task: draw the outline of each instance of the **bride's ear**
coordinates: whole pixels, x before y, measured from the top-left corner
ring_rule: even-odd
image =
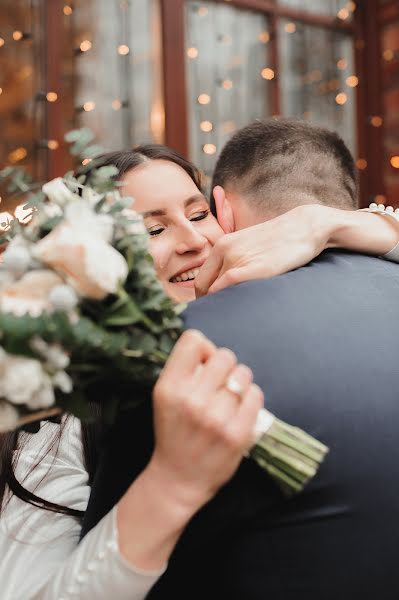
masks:
[[[215,186],[213,190],[213,197],[215,202],[217,219],[221,227],[225,233],[230,233],[235,231],[234,215],[231,204],[226,196],[224,188],[220,186]]]

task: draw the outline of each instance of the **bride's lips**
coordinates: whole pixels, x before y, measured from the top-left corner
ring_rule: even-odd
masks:
[[[189,263],[182,268],[177,272],[169,279],[169,283],[173,283],[175,285],[182,287],[194,287],[195,278],[189,280],[183,281],[174,281],[172,280],[184,273],[191,271],[200,269],[204,263],[206,259]]]

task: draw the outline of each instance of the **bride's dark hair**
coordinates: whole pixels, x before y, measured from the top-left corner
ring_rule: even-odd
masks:
[[[12,433],[0,434],[0,515],[7,499],[7,491],[24,501],[39,508],[80,518],[84,512],[76,510],[47,501],[26,489],[17,479],[15,475],[15,467],[19,456],[29,436],[35,434],[17,431]],[[118,178],[146,162],[154,160],[162,160],[174,163],[183,169],[190,177],[198,188],[202,192],[201,173],[193,164],[174,150],[162,145],[148,144],[138,146],[131,150],[113,151],[98,157],[93,161],[94,167],[112,165],[118,169]],[[97,467],[99,437],[101,430],[101,416],[98,407],[92,409],[97,411],[97,422],[90,424],[82,423],[82,436],[84,463],[89,476],[89,485],[92,481]],[[38,466],[47,453],[55,449],[55,454],[60,442],[65,420],[49,440],[44,453],[32,467],[31,471]],[[83,174],[90,175],[90,164],[79,169],[77,175]]]

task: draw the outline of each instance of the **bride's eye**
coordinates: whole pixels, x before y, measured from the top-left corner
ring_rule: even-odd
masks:
[[[210,211],[208,208],[207,210],[203,211],[197,215],[197,216],[190,219],[190,221],[199,221],[204,219],[209,215]]]
[[[164,228],[158,228],[156,229],[148,230],[149,235],[151,236],[155,236],[161,234],[164,230]]]

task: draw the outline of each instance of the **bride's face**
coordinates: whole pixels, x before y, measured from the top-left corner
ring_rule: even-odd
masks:
[[[213,245],[223,233],[215,218],[211,214],[206,199],[186,172],[175,163],[164,160],[149,161],[125,174],[122,179],[122,194],[135,198],[134,209],[143,214],[145,224],[150,236],[150,251],[153,256],[157,273],[164,286],[166,293],[179,302],[187,302],[195,299],[194,280],[200,268],[207,258]]]

